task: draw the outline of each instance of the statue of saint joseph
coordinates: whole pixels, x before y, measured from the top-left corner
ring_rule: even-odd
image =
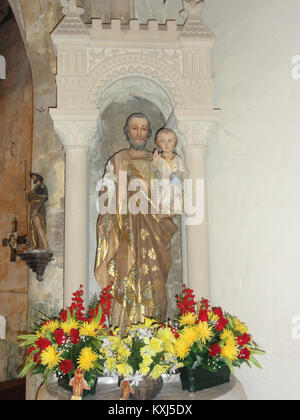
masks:
[[[126,186],[137,180],[144,185],[143,196],[147,197],[150,210],[151,196],[151,180],[158,178],[156,171],[152,164],[152,153],[146,150],[147,141],[152,135],[149,121],[144,114],[132,114],[127,120],[124,131],[131,147],[117,153],[109,159],[104,176],[101,182],[105,185],[113,182],[116,190],[116,212],[101,212],[97,224],[97,231],[98,237],[95,270],[95,276],[101,287],[105,287],[112,282],[114,296],[110,320],[111,324],[120,327],[122,331],[129,325],[143,322],[145,316],[164,322],[167,315],[167,300],[166,283],[171,260],[168,250],[170,241],[177,229],[170,215],[153,214],[149,212],[131,212],[128,205],[131,197],[139,191],[140,187],[135,190],[131,188],[125,191]],[[124,181],[124,173],[127,180],[127,185]]]

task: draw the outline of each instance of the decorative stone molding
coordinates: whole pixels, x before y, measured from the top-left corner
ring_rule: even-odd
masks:
[[[173,106],[185,106],[185,97],[180,85],[180,73],[176,69],[167,62],[160,61],[157,57],[153,57],[145,54],[125,54],[110,58],[105,60],[100,67],[97,66],[95,71],[91,75],[90,88],[88,92],[87,102],[88,106],[97,105],[102,91],[106,89],[115,82],[121,79],[134,77],[138,77],[155,82],[163,89],[167,91]],[[142,92],[143,85],[139,89],[143,97]]]
[[[178,121],[178,127],[180,131],[183,136],[183,149],[192,148],[203,146],[207,147],[209,138],[216,132],[217,128],[217,123],[212,121]]]
[[[140,24],[138,20],[134,19],[127,24],[122,24],[121,20],[113,19],[110,24],[104,24],[101,19],[92,19],[92,25],[84,25],[74,0],[67,4],[64,0],[64,11],[66,15],[53,32],[51,36],[58,60],[58,73],[57,77],[58,93],[58,108],[94,108],[98,106],[101,93],[107,89],[118,80],[133,77],[142,77],[156,83],[167,92],[173,108],[206,109],[212,109],[211,49],[216,38],[195,12],[201,8],[192,0],[184,6],[188,15],[185,25],[177,25],[175,21],[168,21],[163,25],[151,19],[147,24]]]
[[[203,8],[204,4],[204,0],[196,1],[198,0],[183,0],[184,10],[183,8],[182,14],[187,17],[181,36],[183,38],[195,38],[205,40],[215,40],[215,36],[206,24],[204,23],[200,17],[200,14]]]
[[[84,9],[81,7],[77,7],[77,0],[60,0],[62,7],[62,13],[65,15],[71,15],[80,16],[84,14]]]
[[[71,114],[67,112],[64,114],[58,114],[56,109],[51,109],[50,114],[54,123],[54,128],[62,143],[65,150],[70,148],[83,149],[89,150],[88,149],[96,131],[98,112],[90,111],[82,110],[82,113],[77,113]]]

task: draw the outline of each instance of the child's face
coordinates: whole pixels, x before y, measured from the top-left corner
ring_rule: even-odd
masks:
[[[177,141],[175,136],[171,133],[166,133],[168,134],[163,134],[158,137],[157,140],[157,146],[164,152],[172,152],[174,149],[176,145]]]

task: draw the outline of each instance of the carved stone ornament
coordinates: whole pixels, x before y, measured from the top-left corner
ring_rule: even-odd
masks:
[[[183,147],[184,149],[192,147],[208,146],[208,141],[211,136],[216,132],[217,127],[217,123],[214,121],[178,121],[178,127],[184,138],[183,143]]]
[[[188,18],[193,17],[199,17],[204,5],[204,0],[196,1],[198,0],[183,0],[183,5],[184,9],[181,11],[185,13]]]
[[[183,30],[181,34],[181,38],[194,38],[211,39],[215,39],[215,35],[213,33],[209,28],[202,20],[200,16],[202,10],[204,5],[205,0],[199,0],[201,1],[193,0],[183,0],[183,4],[184,8],[180,13],[186,19]]]
[[[62,7],[62,13],[65,15],[75,15],[80,16],[84,14],[84,10],[82,7],[78,7],[77,4],[77,0],[60,0]]]

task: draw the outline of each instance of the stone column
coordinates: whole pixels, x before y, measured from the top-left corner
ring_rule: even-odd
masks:
[[[217,126],[211,113],[192,112],[187,110],[176,111],[178,128],[182,135],[182,140],[186,166],[189,172],[189,178],[193,183],[193,201],[192,205],[196,206],[196,181],[199,180],[200,206],[202,207],[197,209],[199,213],[199,218],[189,217],[184,217],[183,222],[185,230],[185,250],[183,254],[185,258],[183,271],[185,275],[184,282],[195,291],[197,298],[204,297],[210,299],[210,278],[209,255],[208,221],[207,198],[206,163],[206,156],[208,141],[211,134],[215,131]]]
[[[85,110],[81,113],[77,111],[75,115],[64,116],[57,110],[50,111],[54,123],[54,127],[63,145],[65,153],[65,239],[64,248],[65,252],[64,257],[64,306],[69,306],[71,303],[72,294],[80,288],[81,283],[84,287],[84,296],[85,302],[88,302],[88,286],[89,282],[88,257],[88,229],[89,225],[88,216],[89,191],[88,184],[88,155],[89,143],[96,131],[96,123],[99,110]]]

